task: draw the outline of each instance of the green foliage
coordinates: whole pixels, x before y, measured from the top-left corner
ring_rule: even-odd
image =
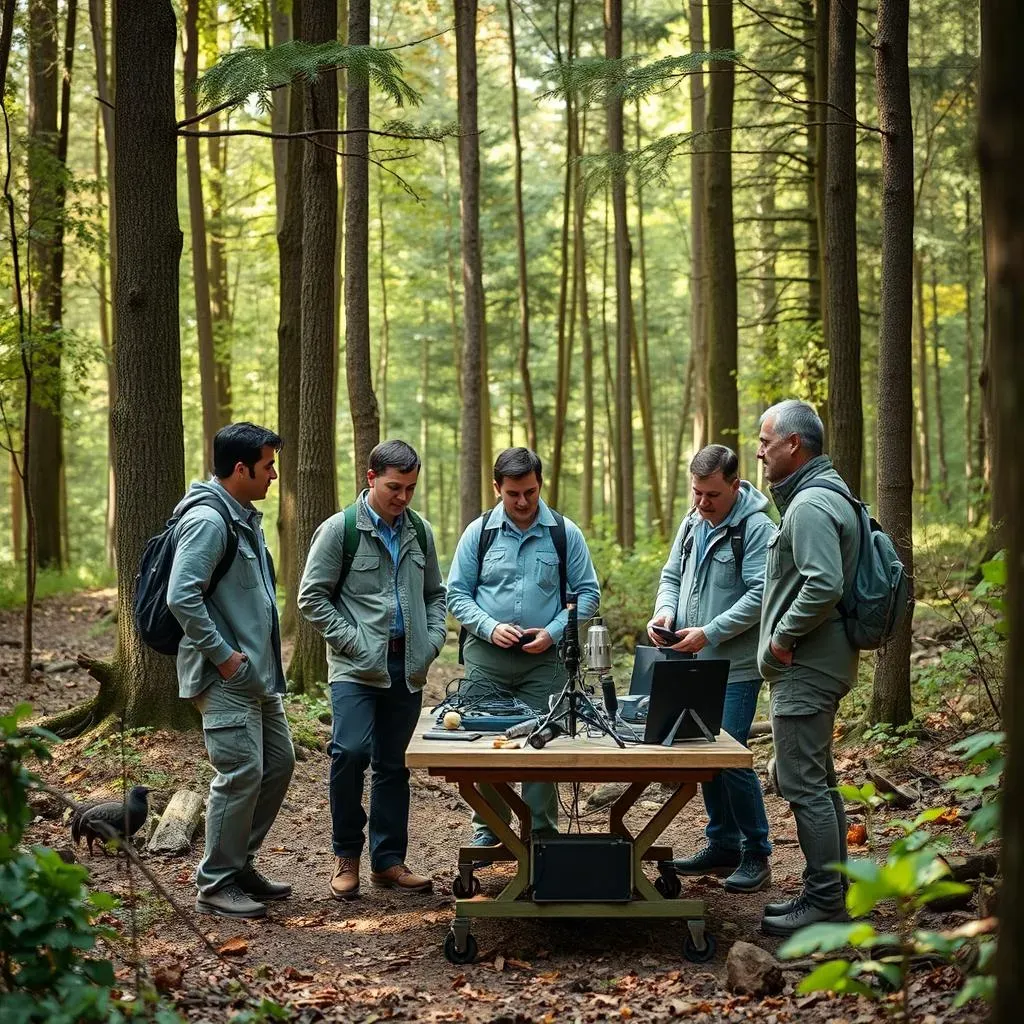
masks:
[[[631,649],[637,643],[647,643],[645,627],[653,612],[660,573],[669,552],[669,542],[658,537],[638,539],[634,550],[628,554],[611,539],[596,539],[591,535],[588,544],[602,590],[600,613],[604,618],[614,643],[622,643]]]
[[[76,593],[88,589],[113,586],[116,581],[114,570],[102,563],[84,563],[64,570],[40,569],[37,574],[36,587],[36,601],[59,595]],[[0,569],[0,611],[24,607],[24,572],[22,567],[7,564]]]
[[[1002,778],[1005,765],[1003,750],[1005,743],[1005,734],[1001,732],[986,732],[977,734],[955,744],[951,749],[962,757],[970,766],[981,770],[958,777],[947,784],[949,789],[962,793],[982,796],[982,807],[972,815],[966,827],[974,833],[977,846],[983,846],[998,835],[1001,808]]]
[[[912,720],[907,724],[895,726],[889,723],[877,723],[864,730],[863,737],[865,743],[879,744],[879,755],[882,760],[892,761],[899,758],[916,747],[918,743],[919,724]]]
[[[269,48],[244,46],[221,55],[215,64],[200,77],[196,86],[202,103],[211,106],[229,102],[239,105],[254,96],[261,113],[270,110],[272,90],[296,80],[315,81],[326,70],[344,69],[353,80],[371,84],[398,106],[419,104],[421,96],[402,79],[402,62],[393,51],[367,46],[347,46],[334,41],[317,44],[294,40]]]

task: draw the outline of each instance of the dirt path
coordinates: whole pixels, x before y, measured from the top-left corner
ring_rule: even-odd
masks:
[[[750,897],[729,896],[713,878],[694,880],[683,891],[707,900],[709,928],[719,939],[715,960],[699,967],[682,959],[685,926],[679,923],[481,921],[472,926],[481,952],[477,964],[455,968],[440,951],[451,917],[454,850],[468,836],[468,811],[452,785],[413,773],[409,864],[434,877],[433,895],[404,897],[370,888],[364,859],[363,898],[349,906],[336,903],[326,894],[331,861],[326,752],[303,748],[286,804],[264,848],[261,866],[271,876],[292,882],[296,893],[261,922],[233,922],[193,914],[193,876],[202,842],[183,858],[147,858],[148,866],[215,947],[233,939],[238,953],[222,960],[212,955],[144,879],[134,878],[141,953],[161,986],[192,1020],[222,1020],[240,997],[233,972],[257,991],[292,1007],[303,1020],[536,1021],[687,1018],[696,1021],[761,1019],[771,1024],[795,1019],[860,1024],[885,1019],[884,1007],[864,1000],[795,996],[792,988],[803,972],[787,970],[784,994],[763,1001],[731,996],[724,988],[726,954],[733,941],[741,938],[773,951],[778,944],[756,931],[764,903],[797,892],[803,865],[789,808],[775,796],[766,797],[774,847],[772,889]],[[39,608],[39,672],[28,695],[18,680],[20,620],[16,613],[0,613],[0,710],[27,699],[42,713],[60,710],[93,694],[96,685],[82,670],[67,667],[79,651],[95,656],[109,655],[115,636],[108,617],[116,595],[103,591],[47,601]],[[200,734],[145,733],[131,737],[123,755],[130,783],[152,784],[166,801],[175,788],[188,787],[205,794],[211,774]],[[45,778],[80,800],[109,796],[119,782],[120,743],[88,746],[75,740],[58,746]],[[948,1010],[959,981],[956,970],[941,967],[916,976],[911,1004],[917,1021],[980,1020],[978,1012]],[[687,806],[662,839],[682,854],[699,846],[705,819],[698,799]],[[129,882],[123,862],[99,855],[90,859],[84,849],[77,852],[91,872],[93,886],[126,896]],[[71,837],[60,817],[39,816],[32,827],[29,840],[67,848]],[[289,703],[308,736],[325,741],[329,731],[307,704]],[[837,768],[850,781],[861,781],[858,752],[845,752]],[[499,869],[479,872],[485,892],[496,893],[506,876]],[[948,826],[955,850],[969,848],[966,834],[956,823]],[[437,699],[448,671],[433,675],[427,697]],[[933,926],[959,924],[956,915],[934,915]],[[761,743],[753,748],[762,771],[769,747]],[[128,988],[135,973],[125,958],[120,971]],[[584,828],[598,829],[599,816],[584,819]]]

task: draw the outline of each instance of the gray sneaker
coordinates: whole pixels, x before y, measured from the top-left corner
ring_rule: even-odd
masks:
[[[737,869],[724,880],[723,887],[726,891],[737,893],[754,893],[768,887],[771,883],[771,869],[767,857],[744,853]]]
[[[235,918],[253,919],[266,917],[266,904],[251,899],[237,883],[231,883],[211,893],[201,894],[197,897],[196,904],[197,912]]]
[[[771,902],[765,905],[763,912],[763,917],[783,917],[790,913],[795,907],[801,896],[799,895],[783,901]]]
[[[805,927],[812,924],[827,922],[844,922],[850,920],[844,907],[830,909],[820,908],[808,902],[805,896],[801,896],[795,902],[791,910],[786,915],[768,916],[762,917],[761,930],[766,935],[788,937]]]
[[[292,895],[292,885],[268,879],[254,867],[250,865],[236,876],[235,881],[245,894],[257,901],[262,901],[266,902],[287,899]]]
[[[741,865],[741,851],[724,850],[707,843],[703,848],[691,857],[676,859],[668,862],[678,875],[689,876],[713,875],[722,876],[730,875]]]

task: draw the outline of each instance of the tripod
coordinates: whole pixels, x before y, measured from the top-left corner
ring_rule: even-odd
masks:
[[[549,740],[564,733],[574,738],[582,727],[592,728],[614,739],[619,747],[625,747],[625,743],[616,733],[607,719],[595,706],[584,689],[583,676],[580,669],[581,657],[579,642],[576,593],[567,593],[566,598],[568,621],[560,646],[562,658],[566,671],[566,682],[558,698],[553,701],[548,712],[527,738],[527,742],[536,749],[542,748]]]

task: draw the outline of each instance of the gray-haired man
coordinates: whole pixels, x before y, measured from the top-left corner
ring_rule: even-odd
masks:
[[[772,496],[782,517],[779,531],[769,544],[758,656],[762,675],[769,682],[777,774],[780,792],[793,809],[800,845],[806,861],[803,892],[795,899],[766,906],[761,928],[767,934],[786,936],[811,923],[845,919],[844,890],[840,874],[828,866],[846,860],[846,823],[842,800],[834,789],[837,780],[832,757],[832,737],[838,703],[856,678],[858,654],[848,641],[839,604],[856,571],[859,523],[849,501],[815,481],[846,487],[823,450],[823,425],[815,410],[805,403],[789,399],[771,407],[762,415],[757,457],[763,461]]]

